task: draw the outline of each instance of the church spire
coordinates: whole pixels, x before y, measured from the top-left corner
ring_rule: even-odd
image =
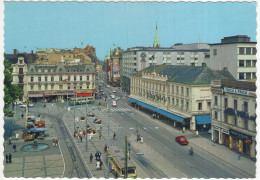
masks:
[[[157,23],[156,22],[156,26],[155,37],[153,47],[156,48],[160,48],[160,44],[159,39],[157,27]]]

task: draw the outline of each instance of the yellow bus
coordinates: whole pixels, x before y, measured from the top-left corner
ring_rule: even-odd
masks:
[[[125,156],[123,152],[118,150],[116,147],[112,146],[113,147],[109,147],[109,163],[111,167],[111,173],[113,173],[114,174],[116,178],[124,178],[125,172],[125,160],[124,158]],[[136,168],[131,160],[128,159],[127,168],[127,173],[128,177],[126,178],[137,178]]]

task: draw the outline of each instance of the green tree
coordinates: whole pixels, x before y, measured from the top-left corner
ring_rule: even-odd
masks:
[[[4,109],[5,107],[5,113],[9,111],[7,109],[12,103],[12,102],[19,98],[22,98],[23,94],[22,90],[18,87],[18,86],[10,84],[12,83],[12,74],[11,76],[12,68],[11,66],[13,64],[7,59],[5,57],[4,62],[4,68],[5,66],[4,73],[5,78],[4,81],[4,100],[5,104]]]

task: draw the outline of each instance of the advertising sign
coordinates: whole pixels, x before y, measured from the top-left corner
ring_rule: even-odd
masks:
[[[256,97],[256,93],[252,91],[243,90],[239,89],[228,88],[224,87],[224,92],[235,94],[243,95],[247,96],[251,96]]]
[[[113,69],[113,73],[114,75],[112,76],[116,77],[120,77],[120,68],[118,64],[116,64]]]

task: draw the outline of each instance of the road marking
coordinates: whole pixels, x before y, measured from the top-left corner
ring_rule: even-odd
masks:
[[[186,163],[190,165],[190,167],[193,167],[189,162],[185,161]]]
[[[212,166],[214,166],[214,164],[210,163],[208,160],[204,159],[202,159]]]
[[[134,128],[128,128],[131,129],[136,129]]]
[[[155,127],[155,129],[158,129],[160,127]]]

